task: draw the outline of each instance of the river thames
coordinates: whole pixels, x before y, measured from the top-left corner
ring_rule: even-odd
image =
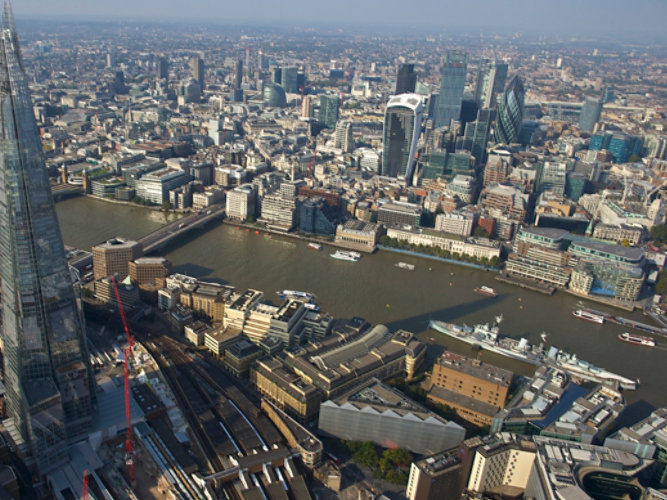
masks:
[[[334,260],[329,255],[333,250],[325,245],[322,251],[308,249],[306,242],[220,224],[205,232],[196,233],[181,245],[170,248],[163,255],[173,263],[174,271],[204,280],[230,284],[240,289],[253,288],[263,291],[267,299],[277,301],[276,291],[283,289],[303,290],[314,293],[321,308],[336,317],[360,316],[372,323],[382,323],[393,329],[403,328],[417,333],[424,342],[436,344],[428,349],[434,355],[439,352],[437,344],[464,354],[471,354],[470,346],[428,329],[428,320],[434,319],[471,325],[490,322],[502,314],[501,334],[516,338],[525,337],[532,343],[539,343],[542,331],[548,334],[547,343],[576,354],[581,358],[627,377],[641,379],[640,390],[624,393],[628,402],[644,400],[655,406],[667,406],[667,391],[662,388],[667,339],[656,338],[658,345],[652,349],[619,342],[616,337],[624,328],[613,324],[598,325],[573,318],[570,313],[581,303],[579,299],[561,291],[551,297],[495,281],[495,273],[383,251],[364,256],[356,263]],[[95,244],[115,236],[138,239],[165,224],[165,214],[138,207],[118,205],[88,198],[78,197],[56,203],[56,207],[65,244],[86,250]],[[527,366],[484,351],[480,359],[526,374],[531,370]],[[649,319],[636,312],[632,314],[587,302],[590,307],[649,323]],[[472,290],[483,285],[493,286],[500,294],[495,298],[479,295]],[[398,261],[414,264],[417,268],[412,272],[394,267]]]

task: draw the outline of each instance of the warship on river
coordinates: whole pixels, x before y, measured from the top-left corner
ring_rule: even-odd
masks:
[[[429,327],[441,333],[470,344],[479,346],[492,352],[521,361],[536,365],[548,365],[562,370],[580,379],[597,382],[616,382],[624,389],[633,390],[637,389],[639,381],[630,379],[601,368],[597,367],[586,361],[578,358],[576,354],[568,353],[554,346],[546,347],[546,333],[541,334],[542,341],[538,346],[532,345],[524,337],[519,340],[499,335],[499,326],[502,321],[502,315],[496,317],[493,324],[480,324],[473,327],[433,320],[429,321]]]

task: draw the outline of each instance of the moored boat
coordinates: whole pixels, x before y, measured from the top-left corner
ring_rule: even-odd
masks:
[[[477,288],[473,290],[477,293],[493,297],[495,297],[499,294],[493,288],[486,286],[482,286]]]
[[[546,347],[546,333],[541,334],[542,342],[538,345],[531,345],[524,337],[519,340],[499,335],[499,325],[503,317],[499,315],[493,325],[483,324],[472,327],[433,320],[429,322],[429,327],[454,338],[470,344],[479,346],[492,352],[523,361],[536,365],[544,365],[556,367],[582,379],[598,382],[618,383],[623,389],[635,390],[640,382],[630,379],[596,366],[554,346]]]
[[[584,309],[578,309],[572,312],[572,314],[575,317],[583,320],[600,324],[604,323],[605,319],[603,316]]]
[[[341,250],[337,250],[336,252],[329,255],[334,259],[352,262],[357,262],[361,258],[361,254],[357,252]]]
[[[310,301],[314,299],[315,295],[311,293],[307,292],[300,291],[294,290],[281,290],[276,292],[280,297],[282,299],[293,299]]]
[[[622,341],[628,342],[634,344],[649,347],[655,347],[656,343],[654,339],[649,337],[638,335],[633,334],[626,332],[618,335],[618,339]]]

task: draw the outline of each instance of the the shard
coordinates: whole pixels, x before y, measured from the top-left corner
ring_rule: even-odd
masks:
[[[40,473],[45,473],[56,468],[67,460],[67,444],[84,436],[90,428],[94,389],[84,341],[84,328],[64,251],[63,243],[51,193],[11,8],[8,2],[4,4],[0,42],[0,242],[1,304],[2,322],[1,335],[4,364],[4,380],[8,415],[13,422],[14,434]]]

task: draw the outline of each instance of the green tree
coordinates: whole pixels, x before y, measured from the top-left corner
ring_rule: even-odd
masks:
[[[651,234],[654,240],[659,243],[663,244],[667,243],[667,225],[661,224],[660,225],[656,225],[651,228]]]
[[[170,210],[171,206],[169,201],[167,200],[165,201],[163,201],[161,205],[161,210],[167,212]]]
[[[483,227],[478,225],[477,225],[473,231],[473,235],[474,237],[478,237],[489,238],[490,236],[489,232]]]
[[[667,293],[667,269],[663,269],[659,274],[659,278],[656,284],[655,289],[656,293],[663,295]]]

